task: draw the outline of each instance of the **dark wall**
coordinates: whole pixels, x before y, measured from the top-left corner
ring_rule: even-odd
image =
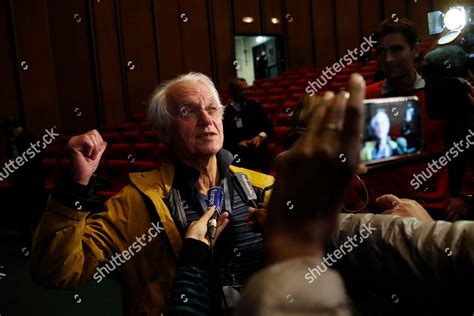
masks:
[[[46,128],[57,126],[64,134],[84,132],[101,124],[115,124],[130,120],[132,116],[145,111],[147,100],[157,83],[188,71],[200,71],[213,77],[218,87],[225,88],[227,82],[235,74],[233,34],[274,34],[282,36],[287,54],[287,69],[332,64],[350,48],[358,47],[363,36],[368,36],[376,25],[386,16],[410,17],[418,26],[423,37],[427,35],[426,13],[432,9],[445,9],[452,1],[348,0],[87,0],[2,0],[0,7],[0,101],[0,120],[12,115],[20,118],[34,135],[41,136]],[[248,16],[254,17],[253,23],[243,23],[242,18]]]

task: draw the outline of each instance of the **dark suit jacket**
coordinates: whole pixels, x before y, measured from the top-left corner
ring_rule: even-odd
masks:
[[[258,102],[252,99],[247,99],[241,104],[241,108],[240,112],[236,111],[234,107],[230,105],[226,107],[224,115],[224,148],[228,150],[232,153],[238,152],[238,143],[244,140],[248,140],[256,136],[262,131],[266,133],[269,138],[273,135],[273,126],[272,122]],[[242,121],[242,127],[238,129],[236,121],[240,117]]]

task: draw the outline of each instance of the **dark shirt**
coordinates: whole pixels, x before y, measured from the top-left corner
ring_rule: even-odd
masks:
[[[233,153],[237,153],[239,150],[238,142],[251,139],[263,132],[267,133],[267,137],[271,137],[273,134],[273,126],[272,122],[258,102],[252,99],[247,99],[239,104],[241,110],[237,110],[233,105],[228,105],[225,110],[224,117],[224,148]]]
[[[215,265],[212,269],[217,276],[217,280],[210,280],[217,289],[223,286],[231,286],[240,291],[241,286],[245,284],[250,276],[264,266],[264,255],[262,234],[249,231],[245,221],[249,213],[247,204],[244,203],[244,198],[234,188],[232,177],[229,168],[233,158],[231,153],[222,149],[217,155],[218,170],[220,175],[224,175],[228,182],[231,207],[225,205],[224,209],[230,213],[230,222],[217,240],[214,249],[214,257]],[[170,196],[165,200],[178,227],[183,237],[190,223],[200,218],[204,211],[199,201],[200,196],[204,199],[208,199],[196,190],[196,185],[200,172],[186,165],[179,161],[175,161],[175,176]],[[262,195],[261,192],[257,192],[257,196]]]

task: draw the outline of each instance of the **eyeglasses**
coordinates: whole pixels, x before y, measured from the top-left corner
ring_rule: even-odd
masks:
[[[201,107],[189,105],[184,105],[179,108],[179,116],[183,119],[189,120],[190,119],[195,119],[200,115],[201,111]],[[209,105],[204,109],[207,113],[210,116],[214,118],[221,118],[223,113],[223,109],[222,106],[216,105]]]

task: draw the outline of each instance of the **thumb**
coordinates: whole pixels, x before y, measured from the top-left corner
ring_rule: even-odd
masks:
[[[204,221],[206,224],[209,221],[215,212],[215,206],[213,206],[207,210],[202,216],[199,220],[200,221]]]
[[[101,147],[100,151],[101,153],[105,151],[108,145],[109,144],[105,141],[103,141]]]

